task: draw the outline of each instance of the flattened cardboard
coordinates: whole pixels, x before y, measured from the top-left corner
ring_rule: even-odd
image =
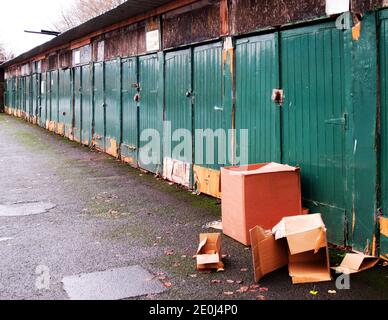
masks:
[[[368,256],[364,255],[360,253],[350,253],[345,256],[345,257],[340,266],[333,268],[332,269],[336,271],[338,273],[348,274],[352,274],[364,271],[368,269],[372,268],[377,264],[380,259],[378,257]]]
[[[258,226],[250,230],[251,241],[252,245],[252,249],[254,272],[255,281],[257,282],[267,274],[286,266],[287,266],[288,262],[288,256],[286,244],[284,241],[276,241],[275,238],[270,231],[266,231],[262,228]]]
[[[197,251],[197,270],[214,269],[219,269],[224,267],[222,262],[221,243],[221,233],[210,233],[206,234],[200,234],[200,244]]]

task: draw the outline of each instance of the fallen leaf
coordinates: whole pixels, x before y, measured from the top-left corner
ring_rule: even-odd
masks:
[[[189,277],[193,278],[197,278],[197,274],[193,274],[189,275]]]
[[[164,276],[159,276],[158,279],[162,281],[168,279]]]
[[[245,282],[243,280],[239,280],[234,282],[237,284],[242,284]]]
[[[217,273],[223,272],[226,270],[223,268],[218,268],[217,271]]]
[[[222,294],[229,296],[233,295],[235,293],[233,292],[225,292]]]
[[[158,271],[157,276],[162,276],[166,274],[163,272],[159,272]]]
[[[318,295],[318,291],[312,291],[314,290],[310,291],[310,294],[315,296]]]
[[[236,291],[239,293],[245,293],[249,291],[249,287],[245,286],[242,287]]]
[[[166,249],[168,250],[165,250],[165,255],[170,256],[174,254],[174,250],[170,249]]]
[[[328,290],[328,293],[331,294],[336,294],[337,293],[336,290]]]
[[[181,264],[177,262],[173,264],[173,267],[179,267],[180,265]]]
[[[384,267],[388,266],[388,262],[386,260],[383,264]]]
[[[260,290],[258,291],[263,292],[268,292],[268,288],[264,287],[262,287],[258,289]]]
[[[214,284],[220,284],[221,282],[221,280],[212,280],[211,283]]]
[[[164,285],[166,288],[171,288],[172,287],[172,283],[170,282],[165,282]]]
[[[180,257],[184,259],[188,257],[186,255],[182,255],[182,256]]]
[[[234,284],[236,282],[233,280],[226,280],[226,283],[230,284]]]
[[[254,284],[250,286],[250,289],[259,289],[260,287],[260,285]]]
[[[244,272],[248,272],[248,269],[247,268],[243,268],[239,271]]]

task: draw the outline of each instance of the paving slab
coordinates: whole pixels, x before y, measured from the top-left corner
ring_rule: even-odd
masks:
[[[129,267],[113,269],[101,272],[90,273],[67,277],[62,280],[64,288],[71,300],[119,300],[129,298],[137,297],[150,294],[158,294],[164,292],[166,289],[156,277],[152,275],[146,270],[140,266]]]

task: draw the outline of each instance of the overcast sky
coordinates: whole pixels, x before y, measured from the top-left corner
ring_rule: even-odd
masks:
[[[17,55],[26,51],[51,39],[53,37],[38,35],[24,33],[24,30],[30,30],[39,31],[43,29],[53,30],[53,24],[58,18],[62,9],[67,7],[74,0],[1,0],[0,35],[0,41],[7,49],[12,51]]]

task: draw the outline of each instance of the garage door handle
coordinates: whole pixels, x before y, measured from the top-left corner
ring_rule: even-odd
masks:
[[[215,106],[214,109],[216,111],[224,111],[224,108],[222,107]]]
[[[330,119],[325,121],[325,124],[333,125],[337,125],[344,126],[346,129],[347,123],[347,121],[348,115],[345,113],[342,118]]]

